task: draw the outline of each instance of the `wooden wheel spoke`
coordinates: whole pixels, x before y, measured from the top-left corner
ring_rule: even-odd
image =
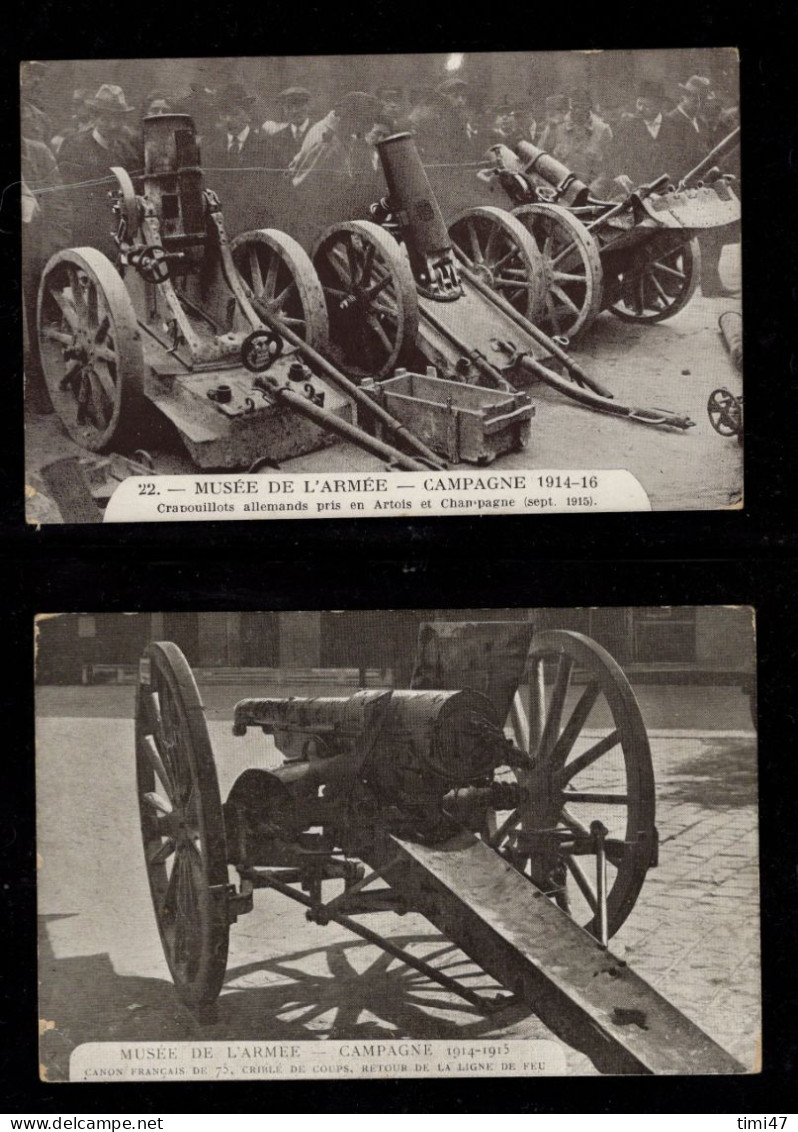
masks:
[[[85,369],[84,374],[84,391],[88,396],[88,402],[84,405],[84,409],[93,419],[96,427],[104,427],[111,418],[113,411],[113,401],[108,395],[95,369]]]
[[[100,362],[100,365],[95,364],[91,369],[91,373],[97,380],[102,391],[103,396],[110,402],[112,407],[116,396],[116,387],[112,377],[107,367],[109,359],[104,357],[97,358],[95,354],[95,363]],[[115,361],[115,356],[112,352],[109,357],[111,362]]]
[[[562,333],[562,326],[551,294],[547,291],[545,298],[546,307],[555,333],[558,335]]]
[[[178,889],[181,882],[181,876],[183,869],[181,854],[176,854],[172,870],[170,874],[159,910],[159,917],[168,924],[174,921],[178,906]]]
[[[336,255],[338,248],[332,248],[327,256],[327,262],[344,285],[345,289],[345,294],[347,297],[352,294],[353,282],[351,275],[347,267],[341,260],[340,256]]]
[[[658,294],[663,304],[663,309],[667,308],[670,304],[672,300],[667,294],[654,273],[650,272],[648,277],[650,282],[654,287]]]
[[[74,339],[72,335],[51,325],[42,328],[42,336],[47,340],[59,343],[60,345],[68,347],[73,343]]]
[[[554,745],[560,734],[562,714],[569,688],[571,675],[573,668],[573,662],[568,656],[561,654],[558,660],[557,670],[548,713],[543,730],[540,746],[540,757],[544,759],[548,758],[548,753]]]
[[[496,848],[500,844],[502,839],[509,830],[519,824],[521,816],[517,808],[499,825],[495,832],[488,837],[487,842],[492,848]]]
[[[371,275],[374,266],[374,262],[376,251],[376,246],[372,244],[368,244],[365,250],[360,277],[360,285],[365,287]]]
[[[518,249],[514,244],[510,244],[507,250],[497,259],[487,264],[493,273],[498,272],[514,259],[518,257]],[[514,269],[521,275],[525,274],[523,267]],[[506,270],[511,271],[513,268],[507,267]]]
[[[687,277],[685,273],[672,266],[667,265],[660,260],[652,260],[650,266],[651,268],[662,272],[683,282]]]
[[[276,254],[272,254],[269,259],[267,271],[263,286],[263,295],[268,303],[273,302],[276,285],[278,272],[280,265],[280,261]]]
[[[586,286],[586,277],[584,273],[576,274],[558,270],[552,272],[552,279],[557,282],[574,282]]]
[[[509,278],[494,277],[494,286],[499,289],[513,289],[518,296],[526,291],[532,291],[535,289],[533,283],[519,279]]]
[[[580,312],[579,308],[565,291],[564,289],[553,283],[551,289],[560,300],[562,305],[572,312],[574,314],[578,315]]]
[[[575,833],[588,838],[590,834],[589,828],[574,815],[571,812],[564,804],[560,814],[560,821]]]
[[[345,299],[349,297],[349,292],[338,289],[331,286],[325,286],[325,292],[328,297],[331,296],[338,299]]]
[[[173,812],[173,808],[170,802],[165,799],[155,791],[150,791],[142,794],[143,799],[155,814],[159,816],[168,816]]]
[[[149,857],[149,864],[153,866],[161,864],[170,858],[176,849],[176,841],[171,837],[167,837],[159,848]]]
[[[83,285],[78,272],[78,268],[71,263],[67,265],[67,273],[69,280],[69,285],[75,310],[80,320],[84,323],[88,320],[88,309],[85,295],[83,289]]]
[[[565,854],[563,858],[566,867],[571,874],[593,913],[597,913],[598,909],[598,902],[597,897],[586,876],[579,862],[573,856]]]
[[[606,792],[577,791],[567,790],[563,792],[563,799],[568,803],[581,803],[619,805],[625,806],[629,804],[629,796],[626,794],[618,794]]]
[[[249,260],[250,282],[253,290],[256,296],[260,297],[263,292],[263,279],[261,269],[261,265],[257,245],[253,242],[249,247],[248,262]]]
[[[376,302],[371,304],[371,310],[376,314],[380,314],[384,317],[389,317],[395,326],[398,320],[398,312],[396,306],[385,302]]]
[[[90,282],[88,288],[86,298],[86,313],[88,326],[96,331],[99,327],[100,323],[100,307],[98,290],[96,286]]]
[[[362,265],[358,257],[358,250],[355,245],[355,238],[353,234],[350,234],[349,239],[346,240],[344,246],[351,279],[354,285],[357,283],[360,269]]]
[[[142,739],[141,746],[153,772],[157,775],[167,794],[169,800],[174,807],[177,801],[177,795],[171,776],[167,771],[155,741],[153,735],[145,735]]]
[[[108,346],[100,345],[94,347],[94,353],[95,359],[99,359],[108,364],[116,364],[117,358],[115,351]]]
[[[467,224],[467,231],[472,253],[471,257],[474,264],[483,265],[484,261],[483,251],[480,245],[475,223],[472,219]]]
[[[72,297],[67,295],[66,288],[60,291],[53,289],[49,292],[55,301],[72,330],[77,330],[80,324],[80,320],[78,312]]]
[[[292,291],[296,292],[296,282],[292,279],[290,283],[281,291],[279,295],[272,300],[270,304],[270,311],[275,312],[280,311],[283,307]]]
[[[600,693],[600,688],[597,681],[590,681],[584,689],[550,755],[551,764],[553,768],[559,768],[564,764],[593,709]]]
[[[384,291],[387,286],[391,283],[391,279],[390,274],[386,274],[385,276],[377,280],[366,292],[367,297],[370,302]]]
[[[389,352],[393,349],[393,345],[380,321],[374,314],[370,314],[367,319],[368,324],[380,340],[385,349]]]
[[[564,785],[615,747],[620,743],[620,731],[615,729],[587,750],[563,766],[557,773],[555,781],[557,788],[561,789]]]

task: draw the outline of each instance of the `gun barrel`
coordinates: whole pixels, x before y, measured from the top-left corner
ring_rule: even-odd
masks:
[[[546,151],[530,142],[522,141],[516,145],[516,151],[524,162],[526,173],[540,176],[558,191],[558,199],[571,206],[578,206],[586,202],[589,196],[589,187],[577,178],[574,172]]]
[[[399,224],[415,280],[420,290],[433,298],[443,299],[456,298],[461,294],[452,252],[452,243],[437,200],[411,134],[405,132],[393,135],[377,143],[377,147],[386,182],[391,210]]]
[[[697,165],[681,178],[678,188],[683,188],[697,180],[714,165],[719,157],[724,156],[739,145],[740,127],[738,126],[716,145]]]

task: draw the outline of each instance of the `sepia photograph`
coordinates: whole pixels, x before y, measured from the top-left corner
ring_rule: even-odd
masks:
[[[328,517],[328,511],[303,502],[321,482],[333,502],[354,492],[362,518],[396,508],[417,514],[616,510],[719,510],[743,506],[743,426],[740,226],[741,206],[738,55],[733,46],[684,49],[25,61],[20,68],[24,366],[26,378],[26,508],[32,524],[231,518]],[[250,509],[218,506],[205,497],[243,491],[266,502]]]
[[[751,1074],[761,1069],[756,669],[754,611],[748,607],[704,606],[44,614],[36,618],[36,786],[38,870],[40,1075],[46,1082],[417,1078],[537,1076]]]

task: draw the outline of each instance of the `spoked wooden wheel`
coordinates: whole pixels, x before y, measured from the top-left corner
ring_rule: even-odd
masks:
[[[260,229],[239,234],[230,245],[235,267],[258,299],[267,306],[269,312],[315,349],[326,350],[329,333],[325,296],[310,258],[298,242],[285,233],[274,229]]]
[[[627,270],[618,274],[619,300],[609,308],[616,317],[624,321],[637,322],[658,322],[676,315],[691,299],[700,275],[700,250],[697,238],[674,245],[674,236],[670,233],[641,247]]]
[[[313,254],[313,261],[326,297],[330,326],[330,339],[344,369],[353,376],[378,378],[388,376],[397,364],[404,345],[415,343],[419,317],[416,285],[405,253],[395,239],[373,222],[355,220],[335,226],[322,235]]]
[[[502,296],[520,313],[532,321],[536,321],[544,314],[547,284],[542,259],[535,242],[526,228],[509,212],[490,206],[477,206],[464,211],[448,226],[449,235],[462,256],[466,267]]]
[[[530,763],[514,771],[523,796],[516,810],[491,814],[486,840],[598,939],[612,937],[629,915],[656,854],[654,777],[646,729],[632,689],[616,662],[594,641],[578,633],[553,631],[536,634],[529,652],[525,687],[520,688],[511,712],[517,745],[530,753]]]
[[[515,209],[513,214],[533,236],[542,257],[545,279],[545,297],[537,322],[541,329],[551,335],[574,338],[591,324],[602,309],[602,266],[597,242],[585,226],[564,207],[553,204],[531,204]]]
[[[225,832],[217,778],[203,709],[193,674],[181,651],[171,642],[150,643],[141,660],[136,709],[136,763],[140,816],[146,866],[159,932],[178,996],[190,1010],[200,1011],[212,1003],[220,991],[226,968],[229,932],[227,911],[228,877]]]
[[[65,250],[52,257],[43,272],[38,295],[37,320],[42,367],[53,406],[70,435],[85,448],[98,452],[128,444],[138,435],[145,401],[141,390],[144,365],[143,352],[135,309],[120,276],[109,260],[93,247]]]
[[[707,409],[711,425],[716,432],[725,437],[738,436],[742,435],[743,417],[743,410],[742,399],[736,397],[728,390],[722,387],[713,391],[708,398]]]

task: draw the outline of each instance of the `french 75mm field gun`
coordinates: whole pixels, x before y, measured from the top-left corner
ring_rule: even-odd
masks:
[[[741,1066],[608,949],[608,941],[632,912],[649,868],[657,864],[654,779],[646,729],[633,691],[615,661],[595,642],[575,632],[534,632],[530,623],[495,623],[434,623],[424,626],[413,678],[408,689],[365,689],[343,696],[244,698],[233,707],[233,735],[264,732],[267,759],[239,774],[222,803],[211,741],[197,685],[181,651],[171,643],[151,643],[140,662],[136,710],[136,768],[145,862],[160,936],[178,997],[193,1014],[208,1021],[225,979],[230,925],[253,909],[254,890],[263,889],[299,903],[312,923],[342,925],[488,1014],[518,1001],[535,1010],[556,1035],[586,1053],[601,1071],[619,1073],[735,1073]],[[421,913],[499,984],[487,994],[444,972],[362,922],[367,913]]]

